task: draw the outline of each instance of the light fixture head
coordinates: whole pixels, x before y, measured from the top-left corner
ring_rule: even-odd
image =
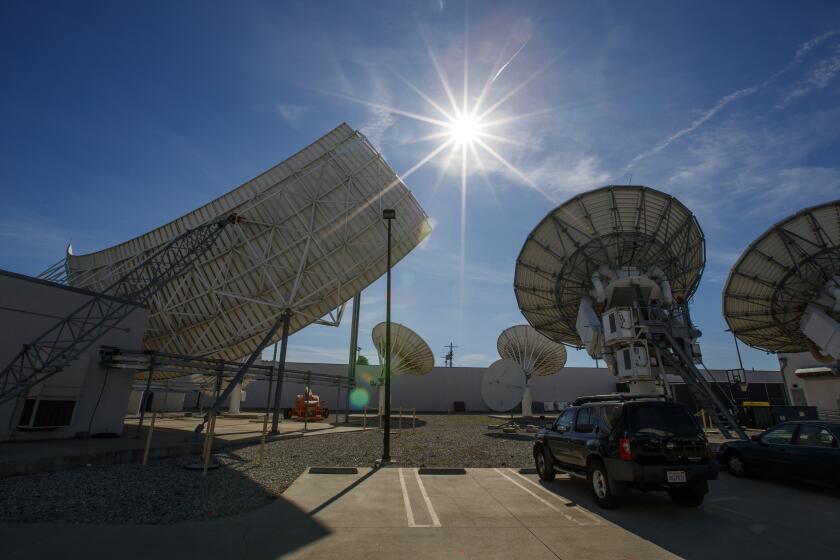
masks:
[[[384,219],[388,220],[395,219],[396,215],[396,213],[394,209],[384,209],[382,214],[383,218]]]

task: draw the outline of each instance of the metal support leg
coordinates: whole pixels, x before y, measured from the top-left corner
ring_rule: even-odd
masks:
[[[278,378],[275,389],[275,398],[272,422],[272,428],[271,433],[275,434],[278,433],[278,427],[280,419],[282,390],[285,369],[285,365],[288,343],[288,333],[291,314],[291,310],[285,310],[281,318],[283,328],[280,355],[278,367]]]
[[[195,431],[199,433],[202,431],[204,424],[208,421],[211,414],[214,416],[218,415],[219,410],[223,401],[228,398],[236,386],[240,384],[246,374],[256,360],[283,324],[286,335],[288,331],[288,316],[284,315],[285,319],[278,320],[267,333],[246,361],[242,365],[239,370],[222,393],[218,396],[209,413],[205,418],[203,423],[198,426]],[[219,373],[221,376],[221,369]]]
[[[349,413],[351,405],[350,398],[350,389],[355,381],[355,375],[357,358],[358,336],[361,292],[353,298],[353,308],[351,328],[351,336],[350,351],[348,371],[348,378],[350,383],[346,397],[345,406],[345,423],[349,423]],[[339,405],[337,400],[336,405]]]
[[[336,413],[336,424],[338,423],[339,413],[338,408],[340,400],[341,386],[341,385],[337,383],[337,393],[335,402],[336,410],[335,415]],[[328,423],[329,421],[329,415],[327,415],[326,419]]]
[[[140,416],[138,426],[135,435],[135,439],[139,439],[142,428],[145,415],[145,410],[147,405],[150,392],[150,387],[154,370],[154,357],[151,357],[146,386],[143,395],[141,396],[140,409]]]

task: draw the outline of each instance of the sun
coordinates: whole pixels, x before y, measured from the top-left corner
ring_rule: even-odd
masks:
[[[504,126],[554,112],[552,108],[537,109],[521,114],[501,114],[501,108],[553,63],[553,59],[512,86],[504,86],[502,76],[528,43],[527,38],[511,56],[504,47],[476,96],[469,91],[468,36],[465,29],[463,57],[463,84],[460,92],[454,91],[441,64],[428,42],[426,44],[430,60],[435,70],[444,95],[436,98],[419,87],[408,77],[393,69],[393,74],[428,105],[425,111],[407,110],[330,91],[326,93],[367,106],[378,113],[411,119],[428,127],[417,136],[400,141],[402,145],[417,143],[434,143],[435,146],[406,170],[399,173],[399,177],[386,187],[386,191],[437,158],[441,164],[437,182],[431,187],[434,194],[451,169],[460,171],[460,265],[459,300],[463,311],[465,284],[468,176],[474,171],[480,172],[486,186],[498,203],[490,173],[505,172],[537,192],[551,202],[555,202],[551,196],[504,156],[501,149],[503,145],[514,145],[519,148],[532,149],[533,145],[516,140]]]
[[[478,119],[471,115],[463,115],[451,120],[449,127],[455,146],[464,149],[469,149],[480,135],[481,124]]]

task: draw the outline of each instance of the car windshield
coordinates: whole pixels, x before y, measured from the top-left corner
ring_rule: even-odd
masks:
[[[674,404],[664,404],[658,403],[649,405],[638,405],[629,407],[629,422],[631,430],[638,434],[646,434],[662,436],[695,436],[698,432],[698,426],[690,415],[682,406]]]

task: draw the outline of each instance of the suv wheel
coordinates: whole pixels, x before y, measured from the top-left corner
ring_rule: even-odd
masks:
[[[598,460],[594,460],[589,466],[588,471],[588,481],[592,492],[593,498],[597,505],[603,508],[608,509],[615,508],[618,504],[617,498],[613,493],[611,488],[610,479],[606,469],[602,462]]]
[[[702,485],[697,485],[699,486],[674,489],[668,491],[669,496],[673,502],[679,505],[689,507],[697,507],[702,504],[706,492]]]
[[[537,472],[541,480],[546,481],[553,481],[556,475],[551,458],[549,457],[546,448],[540,447],[535,451],[534,455]]]
[[[726,464],[729,471],[733,476],[740,477],[744,477],[748,474],[746,466],[742,457],[737,452],[730,452],[726,457]]]

